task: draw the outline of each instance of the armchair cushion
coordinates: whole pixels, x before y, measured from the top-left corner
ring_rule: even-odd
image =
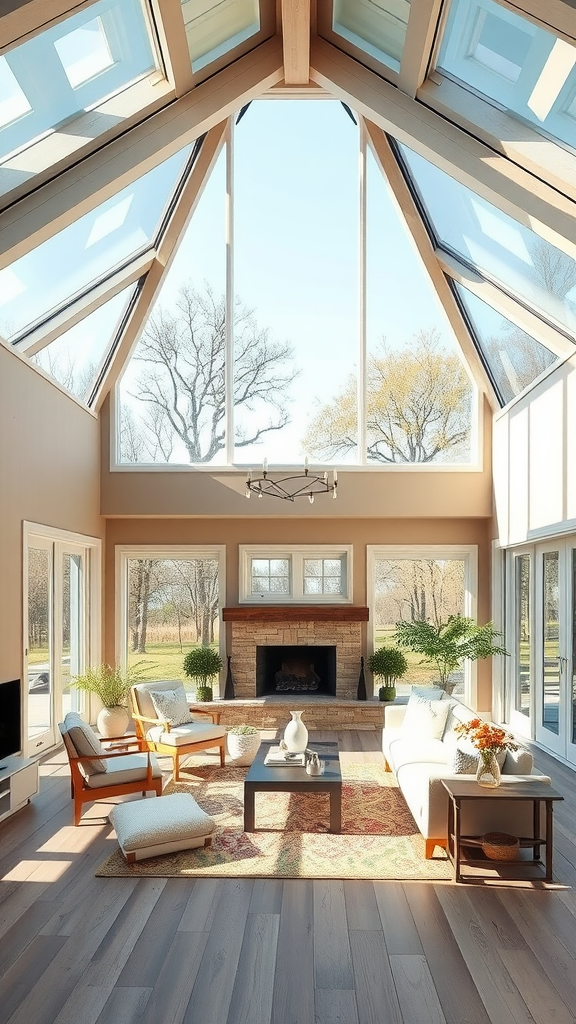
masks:
[[[155,713],[155,717],[176,727],[192,722],[192,716],[189,709],[188,701],[183,685],[170,690],[149,690]]]
[[[127,784],[147,780],[148,758],[150,758],[153,779],[162,779],[162,772],[154,753],[135,752],[108,759],[103,772],[98,774],[91,774],[85,784],[91,789]]]
[[[192,722],[170,729],[169,733],[161,726],[152,726],[146,733],[146,738],[155,743],[176,747],[205,741],[221,739],[226,733],[224,726],[214,724],[208,721],[191,721]]]
[[[75,712],[70,712],[65,716],[64,723],[67,733],[79,757],[88,756],[92,754],[102,754],[106,753],[92,727],[83,721],[80,715]],[[106,772],[106,762],[95,758],[93,761],[83,762],[79,765],[80,770],[84,776],[88,778],[99,773]]]

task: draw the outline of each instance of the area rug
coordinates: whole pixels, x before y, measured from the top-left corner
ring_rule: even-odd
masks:
[[[164,793],[190,792],[204,810],[214,818],[217,827],[210,847],[151,858],[132,865],[126,864],[118,848],[97,870],[96,876],[220,877],[343,878],[368,879],[448,879],[452,875],[447,861],[441,853],[432,860],[425,860],[425,844],[392,775],[375,763],[342,763],[342,833],[329,834],[329,802],[327,794],[256,793],[256,832],[243,832],[243,782],[247,768],[194,766],[191,781],[168,784]]]

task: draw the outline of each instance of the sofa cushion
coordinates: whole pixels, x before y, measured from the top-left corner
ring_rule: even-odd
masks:
[[[438,740],[442,738],[449,709],[449,703],[441,699],[435,699],[431,700],[416,694],[410,696],[401,729],[404,735],[413,739]]]
[[[470,740],[462,739],[457,743],[452,764],[452,771],[456,774],[475,774],[477,770],[480,758],[479,751]],[[496,760],[501,771],[503,770],[505,759],[506,761],[507,750],[496,751]]]
[[[400,736],[391,742],[389,749],[389,763],[397,775],[400,769],[406,764],[426,762],[444,766],[445,771],[451,771],[451,767],[446,758],[446,750],[441,740],[435,739],[411,739],[404,736]]]
[[[157,718],[175,727],[189,723],[193,720],[190,711],[187,697],[183,685],[173,689],[149,690]]]
[[[88,756],[92,754],[105,754],[104,749],[92,727],[82,720],[81,716],[75,712],[68,712],[64,720],[66,731],[79,757]],[[87,777],[100,773],[106,772],[107,768],[106,761],[95,759],[90,761],[80,763],[79,767],[82,774]]]

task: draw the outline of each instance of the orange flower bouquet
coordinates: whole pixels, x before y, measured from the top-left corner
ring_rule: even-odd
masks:
[[[457,733],[468,737],[479,752],[479,762],[477,774],[477,782],[481,785],[491,788],[498,786],[500,782],[500,769],[495,754],[504,750],[517,750],[518,746],[507,732],[499,727],[485,722],[477,717],[467,722],[457,723],[454,728]]]

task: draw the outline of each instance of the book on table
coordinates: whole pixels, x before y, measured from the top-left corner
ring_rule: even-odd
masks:
[[[279,746],[272,746],[266,755],[264,763],[268,766],[280,766],[284,767],[291,766],[295,766],[304,767],[306,762],[306,757],[304,752],[300,753],[292,753],[283,749]]]

